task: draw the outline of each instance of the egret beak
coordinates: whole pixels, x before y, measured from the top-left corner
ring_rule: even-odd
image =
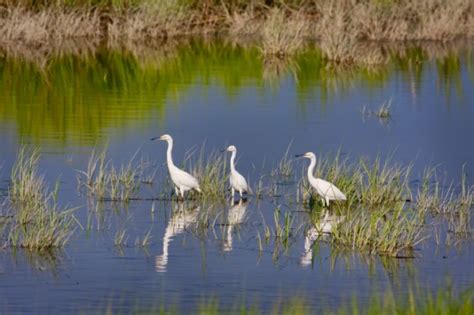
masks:
[[[220,152],[226,152],[227,150],[228,149],[224,149],[220,150]]]
[[[153,141],[158,140],[164,140],[160,137],[162,136],[158,137],[154,137],[149,140]]]
[[[304,154],[296,154],[295,157],[298,158],[304,157]]]

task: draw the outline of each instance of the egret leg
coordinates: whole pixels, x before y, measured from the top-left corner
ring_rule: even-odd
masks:
[[[184,189],[182,188],[180,188],[180,192],[182,200],[184,200]]]
[[[321,198],[323,208],[324,206],[325,208],[325,199],[323,198]]]
[[[329,200],[330,202],[329,197],[326,196],[326,203],[328,208],[329,206]]]
[[[235,190],[234,188],[231,188],[231,192],[232,200],[234,198]]]
[[[179,199],[179,190],[177,186],[175,186],[175,190],[176,198]]]

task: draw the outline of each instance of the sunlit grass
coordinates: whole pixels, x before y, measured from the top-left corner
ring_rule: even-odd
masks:
[[[189,167],[190,173],[198,179],[202,193],[200,194],[202,199],[208,200],[221,201],[225,199],[228,188],[229,169],[228,167],[227,156],[217,150],[212,151],[208,153],[205,148],[205,145],[202,145],[197,156],[197,158],[192,150],[187,153],[184,160],[185,168]]]
[[[471,234],[470,215],[473,199],[473,187],[467,185],[464,177],[460,187],[449,186],[445,187],[440,183],[434,169],[427,169],[418,188],[410,184],[413,177],[411,165],[407,166],[396,165],[389,159],[383,160],[379,157],[372,161],[364,159],[352,163],[336,154],[336,156],[320,156],[315,175],[334,183],[347,195],[347,202],[334,202],[330,208],[343,219],[334,225],[330,240],[335,245],[341,245],[375,254],[399,257],[413,257],[414,249],[431,236],[433,231],[429,224],[430,216],[441,213],[448,214],[449,230],[461,235]],[[322,208],[319,202],[320,198],[308,184],[304,168],[297,192],[299,196],[295,199],[300,202],[318,218],[320,211],[329,211]]]
[[[54,190],[50,192],[46,185],[42,176],[38,175],[38,164],[40,156],[37,148],[29,152],[25,147],[21,147],[18,153],[17,159],[12,170],[10,190],[9,194],[11,218],[4,228],[3,233],[7,239],[6,246],[25,248],[39,250],[46,250],[54,248],[63,247],[68,241],[73,232],[74,226],[74,219],[71,212],[75,209],[67,208],[60,208],[57,201],[59,189],[59,181],[56,185]]]
[[[132,156],[129,161],[122,163],[118,169],[113,165],[112,161],[107,159],[107,146],[100,151],[93,150],[88,161],[87,169],[84,171],[79,170],[78,182],[80,187],[85,187],[88,193],[99,200],[118,201],[128,202],[130,199],[135,197],[140,187],[142,175],[147,164],[142,159],[140,164],[135,161],[137,153]],[[148,176],[146,180],[151,180]]]

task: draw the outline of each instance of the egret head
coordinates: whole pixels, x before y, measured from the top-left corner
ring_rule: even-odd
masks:
[[[232,152],[236,152],[237,150],[235,146],[233,145],[228,146],[225,150],[226,151]]]
[[[226,148],[221,150],[221,152],[236,152],[237,149],[236,148],[234,145],[231,145]]]
[[[316,157],[314,153],[312,152],[307,152],[303,154],[298,154],[294,156],[296,157],[305,158],[312,159],[316,159]]]
[[[168,141],[172,141],[172,137],[170,135],[166,134],[163,135],[159,137],[157,137],[151,138],[152,141],[157,140]]]

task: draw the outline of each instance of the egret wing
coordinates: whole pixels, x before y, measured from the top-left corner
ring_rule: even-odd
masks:
[[[184,171],[177,168],[174,169],[175,174],[172,174],[172,178],[175,183],[189,188],[192,189],[199,189],[199,183],[197,179],[190,174]]]
[[[328,196],[330,199],[335,200],[346,200],[346,196],[341,192],[339,188],[338,188],[333,184],[327,181],[318,178],[316,184],[319,190],[324,196]]]

